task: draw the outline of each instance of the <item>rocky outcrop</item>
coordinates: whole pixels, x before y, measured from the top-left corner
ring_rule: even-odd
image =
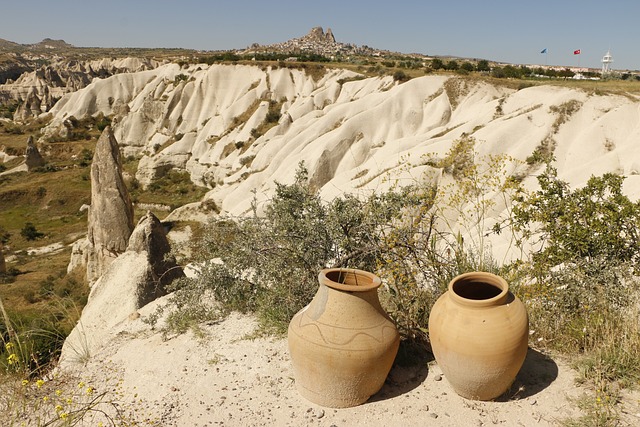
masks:
[[[29,136],[25,153],[25,163],[29,172],[36,168],[44,166],[45,162],[44,158],[41,155],[34,141],[33,136]]]
[[[391,52],[371,48],[367,46],[359,46],[349,43],[345,43],[337,42],[335,36],[329,27],[325,33],[322,27],[314,27],[306,35],[280,43],[264,46],[254,43],[241,54],[262,53],[273,52],[288,53],[294,55],[297,53],[310,53],[327,56],[331,56],[337,54],[346,56],[351,55],[378,55]]]
[[[182,268],[177,266],[175,258],[171,253],[171,249],[164,226],[152,212],[148,211],[139,221],[130,238],[127,252],[133,252],[145,254],[148,268],[145,282],[140,284],[137,289],[137,303],[139,307],[143,306],[161,296],[166,294],[165,287],[175,279],[184,276]]]
[[[63,347],[60,362],[62,366],[78,362],[85,362],[101,347],[112,339],[118,332],[118,326],[138,317],[137,310],[166,293],[165,286],[175,279],[184,276],[182,268],[178,266],[170,253],[171,249],[163,226],[153,213],[149,212],[141,218],[131,236],[127,250],[116,258],[92,287],[88,300],[78,323],[66,340]]]
[[[40,114],[41,112],[41,101],[36,92],[34,88],[28,92],[25,100],[20,104],[14,113],[13,117],[14,121],[21,122],[25,122],[29,119]]]
[[[29,69],[28,65],[21,66],[8,64],[4,66],[0,63],[0,102],[18,102],[20,106],[14,116],[14,120],[25,122],[30,118],[49,111],[58,99],[64,95],[81,89],[87,86],[96,78],[103,79],[117,74],[147,70],[155,68],[160,64],[156,61],[142,58],[130,58],[112,59],[106,58],[99,60],[90,61],[62,60],[52,61],[51,65],[45,65],[35,69]],[[20,64],[25,62],[17,57],[14,62]]]
[[[89,245],[89,253],[87,259],[87,280],[91,283],[101,276],[111,262],[120,254],[126,250],[133,228],[133,207],[122,174],[122,166],[120,150],[111,128],[107,126],[97,142],[91,168],[91,205],[89,211],[87,240]]]
[[[142,156],[136,176],[144,185],[173,167],[188,171],[193,182],[211,187],[207,197],[224,213],[239,215],[251,211],[253,193],[259,207],[273,196],[276,182],[291,183],[297,166],[302,160],[324,201],[342,194],[368,194],[406,183],[432,182],[434,170],[425,159],[430,155],[443,157],[459,138],[473,137],[479,157],[504,153],[523,162],[551,137],[555,143],[558,172],[572,187],[583,186],[590,176],[614,171],[626,176],[625,192],[634,199],[640,198],[640,151],[637,141],[640,137],[639,100],[618,95],[594,96],[567,87],[538,85],[519,90],[478,80],[472,81],[454,76],[438,75],[422,76],[398,85],[391,76],[366,78],[346,70],[328,70],[316,79],[300,69],[228,65],[180,67],[174,63],[151,71],[120,75],[92,83],[89,87],[63,98],[54,108],[53,127],[72,115],[77,118],[100,112],[107,116],[114,112],[108,98],[130,107],[113,128],[125,154]],[[558,107],[570,103],[577,110],[558,127]],[[525,186],[535,186],[535,171],[525,174]],[[185,214],[198,213],[191,207],[180,211]],[[513,171],[521,163],[512,162]],[[509,242],[499,242],[508,249]],[[276,123],[274,113],[281,115]]]
[[[313,27],[307,35],[302,38],[302,40],[320,43],[335,43],[335,39],[332,32],[330,28],[327,29],[326,35],[322,27]]]

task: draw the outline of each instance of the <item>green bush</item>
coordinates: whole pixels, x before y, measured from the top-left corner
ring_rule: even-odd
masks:
[[[584,260],[605,259],[628,263],[637,271],[640,260],[640,204],[632,202],[622,192],[623,177],[609,173],[599,177],[591,177],[585,187],[572,191],[567,183],[558,179],[556,169],[548,165],[546,169],[538,178],[539,190],[515,201],[514,214],[516,228],[528,238],[537,235],[543,245],[541,250],[533,254],[534,265],[538,266],[541,273],[562,263]],[[530,226],[539,224],[535,229]]]
[[[490,67],[488,61],[486,60],[479,60],[476,66],[476,70],[480,72],[488,72],[490,71]]]
[[[548,165],[546,169],[538,178],[539,190],[530,192],[523,192],[513,201],[513,227],[519,238],[536,248],[528,261],[522,260],[510,266],[520,279],[514,282],[514,289],[528,306],[533,337],[538,345],[553,348],[573,356],[576,364],[586,380],[603,391],[612,380],[628,384],[640,381],[640,332],[639,309],[640,281],[638,277],[640,262],[640,203],[630,201],[622,192],[623,177],[611,174],[590,178],[584,187],[572,190],[567,183],[559,179],[554,168]]]
[[[21,231],[21,234],[26,240],[30,241],[35,240],[44,236],[44,234],[38,231],[35,226],[31,223],[27,222],[24,226]]]
[[[170,323],[184,330],[184,325],[233,310],[256,313],[266,329],[284,332],[291,317],[311,300],[318,287],[317,276],[320,270],[327,267],[349,267],[378,272],[383,278],[386,286],[382,293],[388,309],[406,336],[424,337],[429,305],[420,303],[436,299],[430,296],[442,290],[441,286],[419,286],[417,276],[441,280],[434,268],[441,269],[447,262],[432,262],[434,257],[433,245],[435,237],[428,234],[433,231],[430,207],[434,196],[433,190],[408,187],[361,199],[347,194],[326,204],[309,185],[308,173],[301,163],[292,185],[276,184],[275,196],[265,207],[263,215],[258,215],[257,205],[248,217],[218,219],[208,226],[196,252],[201,256],[201,273],[197,278],[182,280],[173,298],[174,305],[178,310],[170,315]],[[205,294],[213,296],[218,305],[214,307],[203,303]],[[406,220],[408,212],[412,212],[411,220]]]
[[[398,82],[401,83],[405,82],[411,79],[412,78],[402,71],[395,71],[393,75],[393,80]]]
[[[459,66],[458,62],[455,60],[449,60],[444,66],[445,69],[449,71],[453,71],[458,70]]]
[[[433,70],[437,70],[445,68],[445,66],[442,60],[438,58],[435,58],[431,60],[430,67]]]

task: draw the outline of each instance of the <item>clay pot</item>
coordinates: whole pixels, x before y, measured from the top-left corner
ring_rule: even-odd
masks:
[[[382,284],[380,278],[372,273],[351,269],[325,269],[318,276],[319,288],[312,301],[292,318],[288,331],[288,343],[293,366],[296,386],[301,395],[312,402],[325,407],[341,408],[359,405],[381,389],[394,361],[399,345],[399,335],[395,326],[381,307],[376,289]]]
[[[434,356],[444,375],[455,391],[462,397],[479,400],[491,400],[503,394],[512,384],[526,357],[528,345],[528,317],[523,303],[509,291],[508,284],[503,278],[489,273],[473,272],[459,275],[449,283],[447,292],[438,299],[432,309],[429,319],[429,334]]]

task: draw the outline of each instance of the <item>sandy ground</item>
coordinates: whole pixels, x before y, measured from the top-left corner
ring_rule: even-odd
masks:
[[[422,355],[423,360],[412,366],[394,365],[383,388],[366,403],[356,407],[344,409],[323,408],[304,399],[296,391],[286,340],[272,337],[255,337],[256,322],[250,317],[234,314],[219,323],[203,326],[204,337],[197,337],[190,333],[166,338],[134,316],[123,324],[119,333],[84,365],[75,367],[76,375],[99,390],[112,390],[109,399],[117,400],[128,416],[143,425],[180,426],[354,426],[483,426],[494,425],[517,426],[556,426],[561,419],[580,415],[573,399],[585,392],[575,382],[575,372],[565,363],[531,349],[512,389],[497,401],[480,402],[463,399],[453,391],[429,353]],[[640,408],[627,408],[625,425],[640,425]],[[155,303],[141,310],[142,317],[150,313]]]

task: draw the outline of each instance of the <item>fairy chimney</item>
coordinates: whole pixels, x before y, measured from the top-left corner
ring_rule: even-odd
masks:
[[[33,135],[28,137],[27,144],[25,155],[25,162],[28,170],[30,171],[38,167],[44,166],[45,162],[43,158],[40,154],[34,141]]]
[[[91,205],[89,210],[87,238],[90,248],[87,264],[87,279],[91,284],[105,271],[107,266],[120,254],[126,250],[134,226],[133,221],[133,206],[122,175],[122,164],[119,146],[109,125],[104,130],[97,143],[91,167]]]

